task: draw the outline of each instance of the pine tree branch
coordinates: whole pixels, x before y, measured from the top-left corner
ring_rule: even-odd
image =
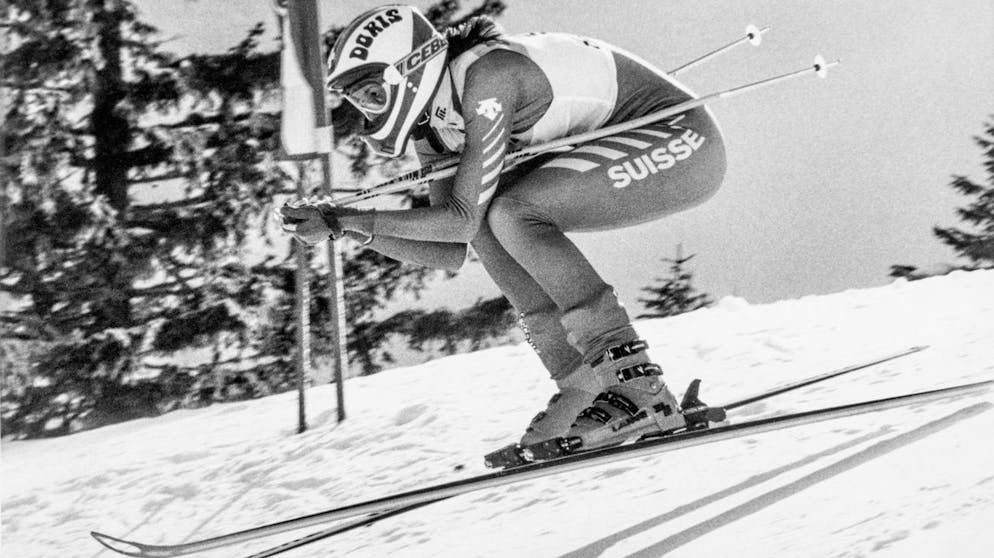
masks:
[[[183,277],[183,272],[193,269],[198,272],[198,269],[192,266],[179,261],[170,255],[162,260],[163,265],[168,266],[168,271],[174,279],[176,283],[183,285],[187,290],[194,291],[198,290],[189,282],[188,278]]]
[[[65,282],[58,280],[48,280],[40,279],[38,283],[52,287],[56,287],[51,290],[56,291],[62,295],[72,297],[83,295],[87,295],[104,290],[103,286],[85,287],[70,287],[63,284]],[[27,295],[38,294],[38,284],[32,284],[23,288],[19,283],[14,285],[0,284],[0,291],[9,293],[15,295]]]
[[[121,161],[128,169],[137,167],[158,165],[172,160],[172,156],[175,151],[173,147],[166,146],[159,144],[153,144],[146,147],[126,152],[121,157]]]
[[[138,186],[148,184],[154,184],[159,182],[173,180],[183,178],[193,180],[196,176],[195,172],[189,171],[178,171],[174,172],[151,176],[129,179],[129,185]]]
[[[153,204],[132,205],[131,210],[138,212],[152,212],[173,209],[186,209],[203,207],[209,205],[213,201],[205,196],[197,196],[197,197],[169,202],[164,202]]]
[[[241,355],[224,360],[217,360],[198,365],[178,365],[171,363],[143,363],[143,367],[154,370],[162,370],[173,369],[184,372],[188,371],[193,372],[197,372],[214,367],[241,363],[265,358],[270,359],[274,358],[267,355],[257,353],[244,356]],[[268,362],[239,372],[253,371],[269,364]],[[147,357],[155,353],[155,351],[148,351],[139,355]],[[287,357],[287,361],[294,357]]]
[[[0,87],[25,91],[48,91],[60,93],[70,93],[79,91],[79,87],[56,86],[46,84],[44,80],[33,80],[25,82],[21,82],[13,80],[0,80]]]
[[[196,128],[211,125],[217,125],[229,123],[241,123],[254,118],[263,117],[278,119],[282,112],[251,111],[232,115],[228,115],[221,113],[206,115],[202,113],[192,113],[184,119],[177,122],[158,124],[151,126],[143,127],[144,130],[164,130],[175,129]]]
[[[131,289],[128,293],[130,298],[138,298],[157,297],[171,295],[194,295],[200,293],[201,289],[194,288],[183,282],[179,281],[175,281],[167,284],[160,284],[150,287],[138,289]],[[181,288],[176,288],[178,284]]]

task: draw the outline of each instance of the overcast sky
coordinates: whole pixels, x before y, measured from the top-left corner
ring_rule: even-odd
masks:
[[[714,199],[688,212],[630,229],[573,237],[636,314],[641,289],[666,271],[660,258],[672,256],[679,242],[692,254],[696,286],[716,297],[734,294],[755,303],[885,284],[891,263],[930,264],[954,261],[952,252],[931,235],[932,225],[959,225],[953,210],[967,201],[946,187],[953,173],[984,179],[980,150],[972,141],[994,111],[994,4],[988,0],[958,0],[954,2],[874,1],[679,0],[597,1],[506,0],[509,9],[499,20],[507,32],[564,31],[596,37],[626,48],[667,71],[742,34],[747,24],[773,27],[759,48],[745,46],[681,75],[681,81],[700,95],[809,65],[816,54],[844,60],[824,81],[811,76],[716,102],[711,107],[723,130],[730,162],[725,184]],[[272,38],[275,29],[269,0],[140,0],[143,16],[173,40],[166,46],[177,51],[222,51],[235,44],[255,22],[264,21]],[[497,292],[478,265],[464,267],[463,278],[424,302],[468,302]],[[323,2],[322,27],[346,22],[377,2]]]

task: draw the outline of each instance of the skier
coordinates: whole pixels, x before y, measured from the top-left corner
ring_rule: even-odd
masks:
[[[566,34],[541,33],[507,36],[488,18],[476,18],[441,35],[415,7],[388,4],[362,14],[341,32],[330,59],[328,86],[363,116],[361,136],[373,150],[393,158],[405,153],[410,138],[422,162],[461,154],[455,178],[431,183],[429,207],[400,210],[360,210],[328,204],[292,204],[281,208],[285,229],[307,244],[348,236],[385,255],[421,265],[455,269],[461,266],[471,244],[491,277],[519,314],[521,326],[559,389],[546,408],[535,417],[520,441],[524,446],[567,435],[581,437],[584,448],[612,445],[646,433],[671,431],[685,426],[677,401],[663,381],[661,367],[653,363],[616,294],[564,233],[613,229],[649,222],[702,203],[716,193],[727,166],[721,133],[709,111],[702,106],[662,122],[586,143],[567,153],[549,153],[505,170],[502,161],[509,148],[533,145],[631,120],[693,98],[689,90],[636,56],[598,40]]]

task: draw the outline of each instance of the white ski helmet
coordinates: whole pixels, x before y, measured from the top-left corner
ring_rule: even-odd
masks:
[[[399,156],[404,152],[408,138],[435,94],[445,71],[447,42],[422,13],[413,7],[404,5],[387,5],[366,12],[350,23],[339,35],[329,59],[327,87],[357,107],[367,120],[363,138],[373,150],[391,157]]]

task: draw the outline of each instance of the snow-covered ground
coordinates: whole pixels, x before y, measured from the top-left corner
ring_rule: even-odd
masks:
[[[285,554],[289,557],[592,557],[597,556],[876,557],[994,557],[994,396],[989,393],[754,436],[461,496]],[[111,557],[87,533],[94,529],[152,544],[187,541],[484,472],[481,455],[514,440],[553,391],[528,346],[516,345],[452,357],[347,382],[348,421],[335,424],[334,385],[308,391],[309,432],[295,435],[296,397],[293,393],[127,423],[53,440],[6,443],[2,446],[2,557]],[[704,379],[703,399],[716,404],[800,377],[916,345],[930,345],[924,352],[736,411],[731,419],[743,419],[994,378],[994,272],[955,273],[945,277],[755,306],[736,298],[724,298],[715,307],[674,318],[641,322],[639,328],[678,393],[694,376]],[[290,534],[203,555],[214,557],[240,556],[296,536]]]

